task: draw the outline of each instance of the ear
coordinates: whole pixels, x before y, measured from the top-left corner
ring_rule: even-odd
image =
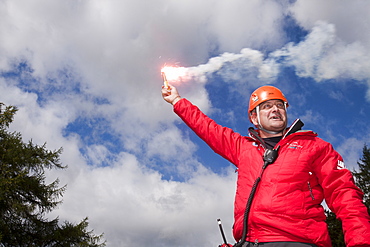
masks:
[[[258,126],[258,123],[257,114],[255,110],[254,109],[251,113],[250,119],[251,117],[251,123],[252,121],[253,125]]]

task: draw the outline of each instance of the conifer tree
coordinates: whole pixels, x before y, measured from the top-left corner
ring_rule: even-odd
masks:
[[[359,168],[359,171],[353,170],[353,174],[355,178],[356,184],[364,193],[364,202],[368,209],[369,211],[370,207],[370,149],[365,143],[363,150],[363,155],[357,163]]]
[[[50,212],[62,202],[58,199],[62,197],[66,186],[60,187],[58,179],[49,184],[45,184],[45,169],[65,169],[66,167],[61,164],[59,157],[63,149],[51,151],[46,149],[46,144],[40,146],[35,144],[31,141],[24,143],[20,133],[16,132],[9,132],[9,127],[17,110],[15,106],[6,106],[0,102],[0,246],[9,247],[35,246],[39,247],[46,246],[50,247],[57,246],[78,246],[95,247],[106,246],[102,239],[102,235],[94,235],[93,231],[88,231],[88,218],[83,219],[80,223],[75,225],[69,222],[60,223],[58,218],[50,220],[45,217],[46,213]]]
[[[340,220],[336,218],[336,215],[332,212],[328,210],[325,210],[325,213],[327,217],[326,222],[328,226],[329,234],[332,243],[332,247],[345,247],[344,238],[342,227],[342,224]]]

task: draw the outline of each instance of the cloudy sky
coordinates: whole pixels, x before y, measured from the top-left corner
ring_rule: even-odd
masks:
[[[222,242],[216,220],[221,217],[228,240],[232,243],[233,203],[236,176],[233,165],[217,156],[184,125],[161,96],[161,68],[165,65],[184,67],[187,75],[180,81],[175,82],[182,96],[189,99],[217,122],[245,135],[250,124],[246,115],[247,104],[250,93],[260,85],[271,84],[282,89],[289,101],[289,123],[300,117],[305,123],[305,129],[315,130],[323,140],[331,142],[342,155],[348,168],[354,169],[365,144],[370,142],[370,21],[368,0],[296,0],[201,0],[32,0],[0,0],[0,102],[20,108],[10,129],[21,132],[25,141],[30,139],[39,144],[47,143],[47,148],[54,150],[63,147],[62,161],[69,169],[47,173],[49,182],[58,177],[67,186],[62,205],[49,216],[77,223],[88,215],[91,228],[98,234],[104,232],[108,246],[216,246]]]

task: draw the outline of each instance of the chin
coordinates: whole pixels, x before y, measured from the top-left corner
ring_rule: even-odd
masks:
[[[278,132],[284,131],[286,129],[286,125],[282,126],[271,126],[271,130]]]

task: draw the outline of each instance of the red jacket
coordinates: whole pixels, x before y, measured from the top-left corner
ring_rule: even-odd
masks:
[[[282,241],[310,243],[324,247],[330,247],[331,243],[325,221],[324,209],[321,205],[324,198],[329,208],[342,220],[343,229],[347,246],[370,246],[370,218],[362,201],[364,195],[359,188],[355,186],[353,178],[350,171],[344,168],[342,157],[336,152],[330,144],[317,137],[313,131],[300,131],[284,137],[278,144],[280,148],[278,157],[275,162],[267,167],[263,174],[262,179],[257,189],[249,215],[247,241],[254,242],[273,242]],[[243,229],[243,221],[246,204],[254,182],[261,172],[263,163],[262,156],[264,152],[263,147],[252,138],[242,136],[229,128],[220,126],[201,112],[198,108],[184,98],[175,104],[174,110],[187,125],[217,153],[231,162],[238,168],[238,177],[234,208],[234,221],[233,233],[236,241],[241,240]]]

